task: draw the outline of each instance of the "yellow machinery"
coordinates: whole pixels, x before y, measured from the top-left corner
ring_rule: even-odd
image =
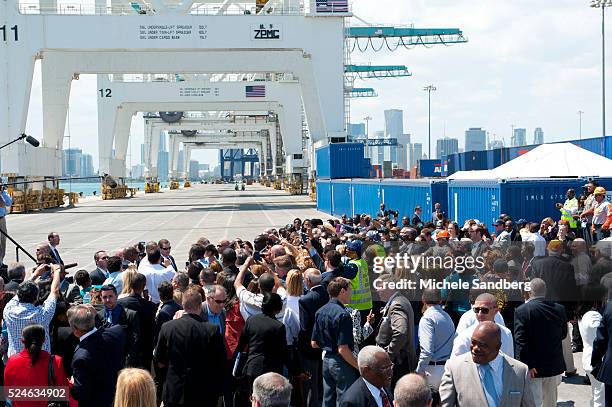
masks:
[[[173,180],[171,181],[170,182],[170,190],[174,190],[179,189],[179,182],[174,180]]]
[[[315,179],[310,179],[309,182],[309,197],[312,201],[316,201],[316,183]]]
[[[2,176],[7,177],[7,183],[9,186],[7,191],[13,200],[13,204],[10,209],[11,213],[24,213],[30,211],[59,207],[64,204],[64,190],[59,188],[59,181],[52,177],[47,177],[32,179],[14,174],[2,174]]]
[[[147,178],[144,188],[145,189],[145,193],[155,193],[159,192],[160,187],[160,183],[158,182],[157,178]]]
[[[185,180],[184,183],[184,188],[188,188],[191,187],[191,184],[189,180]]]
[[[275,190],[279,190],[283,189],[282,186],[283,184],[281,179],[276,179],[274,182],[273,186]]]
[[[120,178],[118,182],[112,176],[105,175],[102,180],[101,188],[102,192],[102,199],[106,200],[126,198],[128,193],[128,187],[125,183],[125,180]]]

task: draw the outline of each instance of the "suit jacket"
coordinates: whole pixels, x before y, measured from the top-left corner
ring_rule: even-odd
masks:
[[[329,296],[326,288],[322,285],[317,285],[310,290],[303,296],[299,300],[299,311],[300,331],[298,335],[298,347],[303,356],[315,360],[321,360],[321,350],[312,348],[311,343],[312,333],[315,321],[315,312],[329,301]]]
[[[73,396],[78,402],[80,407],[112,407],[118,373],[123,368],[125,359],[123,351],[125,347],[125,332],[119,325],[109,328],[101,328],[80,342],[75,351],[72,362],[72,368],[74,380],[74,385],[71,390]]]
[[[138,294],[134,293],[120,299],[117,302],[127,310],[135,311],[138,318],[139,324],[139,341],[141,350],[140,355],[139,366],[146,370],[150,370],[154,341],[155,305]]]
[[[452,358],[446,363],[444,372],[439,389],[442,407],[460,407],[487,406],[487,402],[479,375],[477,365],[472,359],[471,352]],[[506,355],[502,355],[503,359],[503,374],[502,378],[503,392],[500,398],[500,407],[535,407],[535,402],[530,387],[530,378],[528,374],[528,366]]]
[[[227,362],[225,350],[222,338],[217,327],[213,325],[202,321],[199,315],[186,314],[179,318],[165,323],[161,328],[155,354],[155,361],[159,364],[167,367],[167,374],[163,388],[162,399],[165,405],[171,405],[178,404],[187,406],[204,405],[214,405],[223,388],[224,375],[219,373],[224,371]]]
[[[130,367],[136,367],[140,366],[141,349],[140,346],[140,328],[139,315],[134,311],[126,308],[119,304],[117,306],[122,308],[120,316],[117,323],[114,325],[119,325],[126,331],[125,356],[125,366]],[[105,319],[105,308],[103,308],[98,311],[98,320],[97,326],[102,327],[108,327],[110,326]]]
[[[171,266],[175,269],[173,270],[178,271],[177,265],[175,260],[173,256],[171,255],[170,254],[167,258],[171,261]]]
[[[244,373],[248,376],[254,378],[269,372],[283,373],[283,366],[293,367],[289,361],[286,337],[285,327],[283,323],[262,313],[253,316],[247,319],[237,347],[238,351],[245,351],[248,344],[248,354]]]
[[[57,255],[50,245],[49,244],[49,251],[50,255],[53,260],[54,264],[64,264],[63,260],[59,254],[59,252],[56,247],[55,250],[57,251]]]
[[[396,366],[409,367],[409,371],[414,371],[417,365],[417,361],[414,336],[414,313],[409,300],[404,296],[398,293],[392,296],[383,310],[382,318],[380,324],[378,334],[376,338],[376,343],[387,351],[392,361]]]
[[[515,309],[514,335],[515,343],[515,354],[518,360],[537,370],[537,377],[550,377],[565,372],[565,367],[562,348],[562,341],[567,334],[567,321],[565,311],[562,306],[556,303],[538,298],[535,298]]]
[[[596,338],[593,344],[593,349],[591,361],[591,365],[594,367],[593,372],[594,376],[600,381],[607,384],[612,384],[612,302],[609,300],[603,313],[602,323],[598,329]]]
[[[579,294],[580,292],[577,288],[575,280],[574,268],[571,263],[567,262],[556,256],[547,256],[534,259],[531,266],[531,278],[537,277],[542,279],[546,282],[547,290],[546,299],[557,302],[565,307],[567,319],[573,319],[574,315],[575,304],[580,300]]]
[[[157,343],[159,333],[163,324],[173,319],[174,316],[177,311],[183,309],[180,305],[173,300],[172,300],[159,304],[157,315],[155,316],[154,337],[154,347]]]
[[[339,407],[378,407],[375,400],[365,382],[363,378],[359,377],[344,393],[342,397],[339,401]],[[388,397],[391,406],[393,404],[393,394],[390,390],[385,388],[384,390]]]
[[[98,268],[96,268],[96,269],[90,272],[89,272],[91,280],[92,280],[92,285],[102,285],[106,279],[106,277],[102,270]]]

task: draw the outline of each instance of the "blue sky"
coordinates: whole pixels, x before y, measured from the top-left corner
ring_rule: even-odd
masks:
[[[374,87],[379,94],[378,98],[354,99],[351,106],[352,122],[359,122],[366,116],[371,116],[370,133],[384,128],[383,110],[391,108],[404,109],[404,132],[412,134],[412,141],[427,143],[427,93],[421,89],[428,84],[434,84],[438,90],[432,94],[432,140],[446,136],[459,138],[459,146],[463,146],[463,133],[469,127],[483,127],[495,138],[503,137],[508,144],[512,125],[526,128],[528,141],[532,140],[534,127],[543,127],[546,142],[577,138],[579,131],[578,109],[584,111],[582,127],[583,138],[601,136],[601,11],[589,8],[589,0],[527,1],[472,0],[460,2],[449,0],[378,0],[374,1],[358,0],[353,3],[353,12],[370,23],[411,24],[418,28],[457,27],[462,29],[470,42],[453,46],[419,47],[410,50],[352,53],[352,63],[393,64],[408,65],[413,77],[395,79],[358,81],[355,86]],[[70,105],[69,130],[72,147],[79,147],[92,154],[97,164],[96,76],[82,75],[79,81],[73,81]],[[30,106],[31,111],[27,127],[28,134],[41,137],[42,123],[39,69],[37,67]],[[132,164],[138,163],[143,136],[142,120],[134,120],[131,144]],[[217,152],[205,150],[194,154],[194,158],[204,162],[217,162]],[[607,26],[612,26],[612,9],[608,9]],[[611,30],[606,29],[608,44],[612,43]],[[611,103],[610,79],[607,84]],[[608,126],[612,134],[612,117]]]

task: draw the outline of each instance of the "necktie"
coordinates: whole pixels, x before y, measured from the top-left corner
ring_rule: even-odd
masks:
[[[57,258],[59,264],[62,264],[62,260],[57,249],[54,248],[55,254]]]
[[[391,407],[390,401],[389,401],[388,397],[383,389],[381,387],[380,394],[382,402],[382,407]]]
[[[499,397],[496,390],[494,382],[493,374],[491,366],[487,362],[487,364],[480,365],[480,368],[483,369],[483,381],[485,394],[489,407],[497,407],[499,404]],[[490,403],[493,402],[493,405]]]

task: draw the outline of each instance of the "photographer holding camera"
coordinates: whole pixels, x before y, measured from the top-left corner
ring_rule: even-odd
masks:
[[[1,185],[0,188],[1,191],[0,196],[0,229],[3,233],[0,234],[0,268],[4,268],[4,260],[6,248],[6,238],[5,234],[7,233],[6,218],[9,209],[13,202],[12,199],[8,193],[6,185]]]

